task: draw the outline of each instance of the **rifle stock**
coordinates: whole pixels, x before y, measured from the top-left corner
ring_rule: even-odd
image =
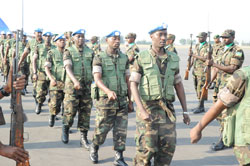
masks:
[[[26,117],[23,111],[21,96],[21,91],[19,90],[15,90],[13,86],[13,82],[17,79],[18,75],[18,64],[19,44],[19,29],[17,32],[16,44],[16,48],[15,57],[13,57],[12,70],[12,81],[11,104],[11,109],[12,111],[11,116],[11,120],[10,139],[10,145],[22,148],[24,148],[24,143],[23,145],[24,140],[23,136],[24,128],[24,122],[26,118]],[[27,160],[24,162],[16,162],[16,166],[30,166],[29,161]]]
[[[188,58],[188,61],[187,68],[185,72],[184,80],[188,80],[189,75],[189,71],[191,67],[191,59],[192,59],[190,55]],[[191,41],[190,39],[191,43],[190,46],[190,50],[192,50],[192,34],[190,34],[190,37]]]

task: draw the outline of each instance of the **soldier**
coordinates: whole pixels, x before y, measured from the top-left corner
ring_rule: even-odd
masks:
[[[2,144],[0,140],[0,156],[6,157],[14,160],[18,162],[25,162],[27,159],[28,161],[29,156],[28,152],[22,148],[9,146],[7,145]],[[4,86],[0,88],[0,99],[1,99],[5,96],[9,96],[11,92],[12,88],[11,89],[11,84],[12,78],[9,78],[13,75],[11,74],[10,73],[7,85]],[[25,77],[24,75],[20,77],[14,82],[14,88],[17,90],[21,90],[24,88],[25,84]],[[5,122],[4,118],[1,115],[0,118],[0,125],[3,124],[5,124],[1,122]]]
[[[173,52],[177,54],[178,54],[176,49],[173,44],[174,44],[175,39],[175,35],[173,34],[168,34],[167,36],[166,47],[167,51]]]
[[[2,75],[4,71],[3,67],[4,53],[4,45],[6,38],[6,32],[4,31],[1,32],[0,47],[0,70],[2,73]]]
[[[134,159],[134,166],[150,166],[151,164],[150,160],[154,157],[154,166],[161,166],[170,165],[175,150],[176,144],[175,115],[173,104],[175,97],[174,88],[183,108],[183,120],[185,124],[189,125],[190,121],[189,117],[187,113],[187,109],[184,89],[179,71],[179,57],[174,52],[170,52],[165,49],[165,46],[167,38],[167,25],[164,24],[149,31],[150,37],[152,40],[152,45],[150,49],[140,52],[137,58],[135,59],[130,78],[132,94],[137,106],[136,115],[136,155]]]
[[[47,32],[43,34],[44,39],[44,43],[38,44],[35,46],[33,60],[32,65],[33,63],[33,79],[36,83],[36,101],[37,101],[35,110],[36,114],[40,114],[42,107],[42,105],[46,99],[46,96],[48,92],[48,88],[49,82],[47,79],[44,66],[46,61],[47,55],[50,50],[55,48],[55,46],[51,44],[51,40],[52,34],[51,32]]]
[[[202,130],[213,120],[220,114],[225,110],[226,110],[227,117],[225,119],[225,126],[227,123],[227,130],[223,131],[223,135],[225,143],[234,145],[234,152],[237,159],[241,166],[250,166],[250,123],[249,119],[250,115],[249,102],[250,90],[249,85],[250,87],[250,66],[241,68],[237,71],[230,77],[227,80],[226,86],[222,89],[220,89],[220,93],[218,95],[218,99],[217,101],[202,118],[198,124],[190,131],[191,143],[197,143],[201,139],[202,135]]]
[[[65,45],[65,36],[63,35],[58,35],[54,40],[55,43],[57,47],[49,51],[48,54],[45,64],[45,71],[50,80],[49,93],[50,97],[49,108],[50,113],[49,126],[52,127],[54,126],[55,120],[56,115],[60,113],[61,107],[64,97],[64,91],[63,93],[64,87],[64,74],[65,70],[63,68],[63,57]]]
[[[103,144],[109,131],[113,128],[113,140],[115,155],[114,166],[127,166],[126,162],[124,161],[123,154],[125,147],[127,131],[128,115],[128,109],[132,110],[132,103],[130,99],[130,91],[128,79],[129,77],[129,64],[127,56],[120,51],[120,31],[114,31],[106,36],[106,41],[108,46],[105,52],[102,52],[94,58],[93,63],[93,73],[96,86],[95,92],[96,106],[97,109],[96,114],[96,125],[93,136],[92,143],[90,146],[90,158],[94,164],[98,163],[98,152],[99,146]],[[130,101],[128,106],[127,101]]]
[[[235,35],[235,31],[230,29],[226,30],[225,30],[221,36],[224,46],[223,48],[219,49],[219,59],[216,60],[220,62],[219,63],[215,63],[217,62],[212,60],[211,61],[207,61],[207,64],[212,65],[215,71],[213,72],[215,76],[212,76],[212,80],[216,77],[218,82],[218,87],[216,90],[214,97],[214,100],[216,103],[217,99],[217,94],[220,89],[224,88],[227,82],[229,77],[238,69],[242,66],[244,59],[244,53],[242,49],[237,45],[234,43]],[[220,138],[218,142],[219,143],[214,143],[211,148],[215,151],[221,150],[225,148],[222,138]],[[224,112],[219,116],[217,118],[221,126],[220,130],[222,134],[224,127],[223,119],[222,121],[224,115],[225,116]]]
[[[78,124],[77,126],[81,134],[80,145],[87,149],[89,148],[89,143],[87,139],[88,130],[89,130],[90,117],[92,105],[91,92],[90,87],[93,79],[92,76],[92,70],[91,65],[94,54],[92,50],[85,46],[85,29],[80,29],[72,34],[74,43],[72,46],[65,49],[63,60],[65,70],[66,70],[65,90],[64,107],[63,121],[62,134],[62,142],[67,144],[69,140],[69,129],[73,124],[75,115],[78,111]]]
[[[201,100],[201,95],[202,87],[204,86],[206,78],[205,71],[204,73],[205,67],[205,62],[207,58],[208,50],[209,45],[206,40],[207,38],[207,33],[205,32],[201,32],[197,37],[199,41],[199,44],[196,44],[195,48],[195,52],[193,53],[191,49],[188,56],[192,56],[192,65],[194,66],[193,71],[193,76],[194,84],[197,95],[197,97],[199,101],[198,107],[194,109],[192,109],[193,113],[196,113],[194,114],[205,112],[204,104],[204,100],[202,98]]]
[[[35,39],[30,40],[26,45],[26,46],[23,53],[20,58],[18,66],[20,67],[24,60],[25,61],[26,61],[28,66],[29,66],[31,78],[33,85],[33,96],[35,100],[35,101],[37,105],[36,96],[36,81],[33,80],[33,76],[34,74],[32,68],[33,70],[33,63],[32,65],[33,59],[34,51],[36,47],[36,45],[41,44],[44,42],[42,38],[42,29],[39,28],[34,31],[35,37]]]
[[[136,34],[134,33],[128,33],[126,37],[125,38],[127,42],[128,45],[126,49],[126,54],[128,57],[130,65],[132,65],[134,60],[134,58],[139,52],[139,47],[135,44]]]
[[[98,55],[101,50],[101,47],[99,43],[98,42],[98,37],[97,36],[93,36],[90,41],[91,41],[92,45],[91,49],[92,49],[95,55]]]

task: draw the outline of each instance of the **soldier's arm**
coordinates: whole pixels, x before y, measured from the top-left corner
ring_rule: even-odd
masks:
[[[19,62],[18,63],[19,68],[20,66],[24,60],[28,55],[30,52],[30,45],[28,42],[23,53],[20,58]]]
[[[38,50],[38,48],[36,48],[34,52],[33,61],[32,59],[33,64],[32,62],[33,66],[33,74],[36,74],[37,72],[37,60],[39,55]]]
[[[55,82],[56,81],[52,75],[51,73],[52,61],[51,57],[53,56],[51,52],[50,53],[49,51],[48,56],[47,58],[44,66],[45,68],[46,75],[49,77],[50,81]]]
[[[10,46],[10,42],[8,40],[6,50],[4,57],[4,63],[6,63],[7,57],[9,53]]]

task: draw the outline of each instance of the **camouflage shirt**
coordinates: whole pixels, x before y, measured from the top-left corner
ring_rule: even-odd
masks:
[[[93,44],[91,48],[93,51],[96,56],[101,50],[101,48],[100,44],[96,43],[94,44]]]
[[[127,47],[125,55],[126,54],[127,55],[129,59],[134,59],[134,56],[139,53],[139,49],[137,45],[134,43],[132,43]],[[133,60],[129,63],[132,64],[134,60]]]
[[[178,54],[176,49],[173,44],[170,44],[166,46],[166,49],[171,52],[173,52],[177,54]]]
[[[220,43],[215,43],[213,46],[213,51],[212,55],[213,59],[215,62],[215,63],[219,63],[217,62],[220,54],[219,55],[219,51],[222,47],[223,49],[223,45],[220,41]]]

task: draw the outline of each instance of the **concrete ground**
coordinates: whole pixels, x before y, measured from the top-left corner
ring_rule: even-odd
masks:
[[[89,152],[80,147],[79,141],[80,135],[76,128],[77,117],[75,118],[75,122],[70,135],[70,140],[68,144],[63,144],[61,141],[61,129],[62,123],[60,114],[53,128],[48,127],[48,122],[49,114],[47,102],[46,101],[42,112],[39,116],[34,113],[35,103],[31,93],[31,83],[28,88],[29,94],[22,97],[24,110],[28,118],[28,122],[25,123],[25,132],[28,133],[28,140],[24,143],[25,149],[29,151],[30,157],[30,162],[31,166],[66,166],[70,165],[79,166],[89,166],[94,165],[89,161]],[[188,166],[237,166],[238,162],[234,156],[232,148],[217,152],[210,151],[210,145],[214,142],[218,141],[219,135],[219,125],[215,120],[203,131],[203,139],[198,144],[194,145],[190,143],[189,132],[192,127],[199,121],[204,114],[197,114],[199,115],[190,114],[191,124],[187,127],[182,121],[182,110],[178,99],[174,104],[177,116],[177,146],[171,166],[179,166],[183,165]],[[135,113],[131,113],[129,116],[128,130],[126,148],[124,155],[129,166],[132,166],[133,157],[135,156],[135,144],[134,140],[135,130]],[[112,132],[110,132],[104,144],[100,147],[99,154],[99,166],[111,166],[114,159],[113,143],[112,138]],[[7,124],[4,126],[0,126],[0,139],[4,144],[8,144],[9,140],[10,122],[10,97],[0,100],[0,105],[2,106]],[[192,75],[190,73],[188,81],[183,81],[186,93],[187,103],[189,111],[197,105],[197,101],[193,85]],[[187,62],[187,47],[177,47],[178,52],[181,59],[180,63],[181,75],[184,76]],[[14,166],[15,162],[6,158],[0,157],[0,166]],[[91,126],[88,138],[91,140],[93,134],[95,114],[94,108],[91,115]],[[246,59],[243,66],[249,64],[250,60],[247,56],[250,55],[250,48],[244,48]],[[212,104],[212,95],[213,91],[209,90],[209,99],[205,104],[207,110]]]

